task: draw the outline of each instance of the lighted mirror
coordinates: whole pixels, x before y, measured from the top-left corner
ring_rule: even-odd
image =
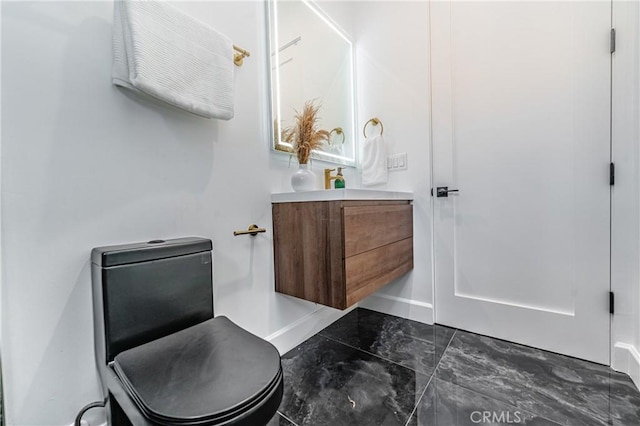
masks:
[[[353,67],[353,52],[351,40],[317,4],[308,1],[270,0],[268,4],[268,27],[270,44],[271,86],[271,103],[273,134],[273,149],[288,153],[292,145],[283,139],[282,130],[293,125],[295,113],[301,111],[306,101],[314,100],[320,106],[318,127],[330,132],[330,141],[313,153],[311,157],[346,165],[355,165],[357,136],[355,130]]]

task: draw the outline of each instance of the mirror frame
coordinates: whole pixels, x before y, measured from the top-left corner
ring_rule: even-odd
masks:
[[[268,102],[270,136],[269,140],[272,151],[292,155],[291,150],[292,145],[281,141],[279,125],[276,125],[276,117],[280,117],[280,84],[278,68],[279,60],[278,50],[272,54],[271,47],[277,45],[277,31],[274,26],[277,9],[276,2],[282,0],[269,0],[265,1],[266,16],[268,83],[269,91]],[[344,132],[350,131],[352,135],[347,134],[347,140],[351,139],[353,146],[353,155],[348,157],[318,150],[312,151],[311,159],[314,159],[346,166],[357,167],[359,154],[358,137],[356,129],[357,118],[356,101],[355,68],[355,51],[353,42],[347,33],[321,8],[312,0],[298,0],[303,3],[322,20],[340,37],[348,44],[350,51],[350,67],[349,67],[351,87],[347,94],[350,105],[351,119],[343,128]]]

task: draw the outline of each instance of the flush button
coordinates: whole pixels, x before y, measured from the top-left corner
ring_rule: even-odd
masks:
[[[149,244],[158,244],[163,243],[166,241],[164,240],[152,240],[147,243]]]

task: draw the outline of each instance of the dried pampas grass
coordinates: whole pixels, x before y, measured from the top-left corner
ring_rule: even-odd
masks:
[[[318,113],[320,108],[314,101],[306,101],[301,114],[296,111],[295,119],[296,124],[283,130],[281,135],[281,139],[290,143],[293,145],[293,152],[296,154],[299,164],[307,164],[309,160],[312,150],[318,149],[325,143],[329,141],[329,133],[328,131],[317,128],[317,123],[319,119]]]

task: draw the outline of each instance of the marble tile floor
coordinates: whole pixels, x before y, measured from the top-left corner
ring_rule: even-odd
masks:
[[[568,425],[575,426],[608,425],[640,426],[640,393],[627,375],[613,371],[608,367],[512,343],[438,325],[431,326],[361,308],[357,308],[281,357],[285,378],[285,393],[278,412],[267,426],[375,425],[439,426],[486,425]]]

